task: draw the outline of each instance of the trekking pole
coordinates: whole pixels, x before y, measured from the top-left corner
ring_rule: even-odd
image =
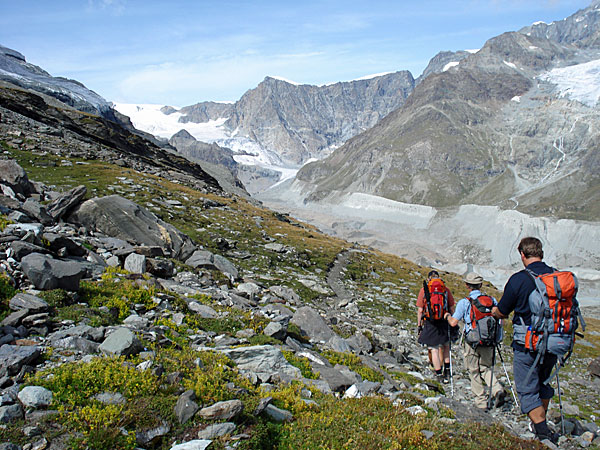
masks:
[[[558,373],[559,363],[557,360],[556,366],[557,364],[556,376],[558,392],[559,404],[560,413],[561,421],[561,429],[562,435],[565,435],[565,428],[563,412],[563,408],[561,396],[561,392],[559,378]]]
[[[509,375],[506,368],[502,354],[497,344],[497,346],[498,354],[500,358],[503,369],[509,384],[510,389],[513,397],[515,406],[519,409],[519,404]]]
[[[450,378],[451,394],[452,399],[454,394],[453,380],[453,376],[452,357],[451,344],[452,342],[451,337],[450,326],[451,325],[447,324],[449,343],[449,360],[450,368],[449,366],[450,372]]]
[[[489,391],[487,406],[491,410],[493,405],[492,404],[492,390],[493,384],[494,370],[496,359],[496,348],[494,345],[493,350],[492,364],[490,380]]]

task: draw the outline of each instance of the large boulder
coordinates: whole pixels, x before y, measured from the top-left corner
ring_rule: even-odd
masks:
[[[112,333],[100,344],[99,349],[103,354],[114,356],[127,356],[139,353],[143,348],[142,344],[132,331],[124,327],[118,328]]]
[[[17,346],[6,344],[0,347],[0,378],[7,375],[11,376],[17,374],[23,366],[33,363],[41,354],[40,348],[36,346]]]
[[[37,253],[32,253],[22,258],[21,263],[21,268],[29,280],[34,284],[35,288],[43,290],[62,289],[69,291],[78,291],[81,278],[85,275],[87,271],[85,265],[79,262],[57,260],[45,255]]]
[[[137,245],[142,244],[148,246],[158,246],[162,248],[166,255],[182,260],[188,258],[196,248],[191,239],[171,225],[161,220],[148,210],[127,199],[117,195],[98,198],[93,198],[82,203],[69,217],[69,221],[76,223],[109,236],[121,239]]]
[[[310,307],[306,306],[298,309],[295,313],[290,322],[298,326],[302,332],[308,336],[310,340],[318,342],[328,342],[335,334],[318,312]]]
[[[3,184],[11,188],[16,194],[27,196],[34,191],[33,187],[27,176],[25,171],[15,160],[0,160],[0,184]]]
[[[220,255],[214,254],[205,250],[197,250],[184,262],[188,265],[195,268],[199,268],[214,269],[218,270],[234,279],[238,279],[238,270],[228,259]]]
[[[88,189],[83,185],[81,185],[61,195],[47,205],[47,211],[50,216],[57,220],[64,216],[76,207],[84,197]]]
[[[218,350],[234,361],[240,370],[255,373],[262,381],[268,381],[273,375],[277,375],[299,379],[301,377],[301,373],[299,369],[291,365],[285,358],[280,349],[274,346],[266,345],[253,346]]]

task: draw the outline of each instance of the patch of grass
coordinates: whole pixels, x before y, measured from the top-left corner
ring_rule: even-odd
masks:
[[[384,376],[380,373],[369,367],[365,366],[357,355],[350,353],[342,353],[329,350],[325,350],[323,354],[329,361],[333,365],[340,364],[359,374],[363,379],[375,382],[384,382]]]
[[[8,276],[4,274],[0,274],[0,321],[10,314],[9,301],[17,292]]]
[[[284,356],[289,363],[300,370],[303,377],[309,379],[318,379],[321,375],[317,372],[313,372],[312,368],[308,359],[304,357],[300,357],[296,356],[293,352],[284,350],[283,353]]]

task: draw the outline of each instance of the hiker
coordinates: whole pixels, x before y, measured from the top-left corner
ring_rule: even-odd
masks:
[[[531,324],[531,311],[529,305],[529,296],[537,288],[533,277],[527,270],[537,275],[545,274],[554,272],[553,268],[543,262],[543,251],[541,241],[534,237],[526,237],[521,240],[517,249],[520,255],[521,261],[525,269],[513,274],[509,279],[504,288],[504,293],[497,306],[493,308],[492,313],[498,319],[507,318],[514,310],[513,323],[514,330],[512,346],[514,354],[513,363],[513,370],[516,388],[520,401],[521,411],[529,417],[533,425],[533,430],[540,441],[547,439],[556,444],[558,436],[549,429],[546,420],[546,415],[550,401],[554,395],[554,390],[549,384],[545,384],[551,374],[558,357],[550,353],[546,353],[541,364],[535,366],[536,354],[525,349],[525,336],[527,329]],[[533,376],[527,376],[531,368]]]
[[[465,366],[468,370],[472,391],[475,396],[475,407],[485,410],[492,407],[498,408],[504,404],[506,393],[503,387],[493,375],[494,363],[496,346],[501,338],[501,325],[491,315],[491,307],[497,304],[495,299],[484,294],[480,291],[483,280],[481,276],[474,273],[468,273],[463,280],[470,292],[468,297],[458,300],[454,314],[446,313],[445,318],[451,326],[457,326],[460,320],[464,323],[464,329],[465,337],[463,345],[463,354]],[[489,337],[483,337],[484,332],[474,328],[479,324],[485,323],[483,317],[488,317],[492,323],[490,328],[494,328]],[[476,319],[475,310],[479,306],[488,311],[488,315],[477,313],[480,318]],[[469,337],[477,334],[476,339],[469,339]],[[488,307],[482,306],[481,303],[488,303]],[[486,385],[491,387],[491,391],[486,390]]]
[[[450,378],[449,330],[447,321],[443,320],[444,312],[454,312],[454,299],[450,291],[443,283],[437,271],[433,270],[428,273],[428,279],[418,294],[417,303],[418,310],[417,317],[417,324],[419,332],[418,341],[421,345],[426,345],[431,353],[431,363],[437,379],[444,383],[448,383]],[[443,298],[444,305],[440,305]]]

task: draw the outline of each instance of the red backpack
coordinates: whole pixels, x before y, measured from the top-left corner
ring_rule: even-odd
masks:
[[[440,320],[444,318],[444,314],[448,311],[448,292],[443,281],[439,278],[434,278],[428,281],[430,282],[423,281],[426,302],[426,306],[424,309],[424,316],[430,320]]]
[[[498,320],[492,316],[492,309],[494,305],[493,299],[489,295],[482,294],[475,298],[468,297],[471,304],[470,315],[472,330],[466,334],[466,340],[472,347],[483,346],[494,346],[498,344],[500,336]]]

